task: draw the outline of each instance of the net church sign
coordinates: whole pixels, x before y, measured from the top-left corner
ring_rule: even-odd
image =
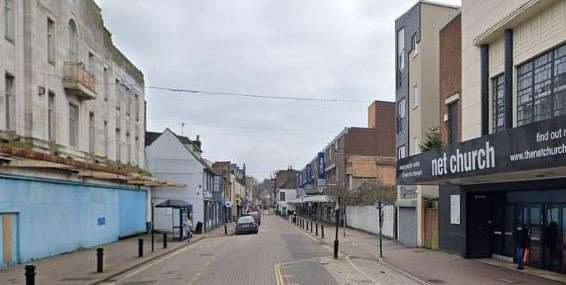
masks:
[[[432,184],[441,184],[443,180],[518,171],[566,166],[566,116],[563,116],[503,131],[457,144],[449,145],[437,151],[431,151],[408,157],[398,161],[397,174],[398,183],[402,185],[418,184],[420,182],[432,182]]]

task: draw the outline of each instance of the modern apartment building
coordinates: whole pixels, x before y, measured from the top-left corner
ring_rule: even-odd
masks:
[[[110,32],[105,28],[99,7],[91,0],[2,0],[0,4],[0,103],[0,185],[0,197],[0,228],[6,229],[0,239],[0,244],[9,254],[0,260],[0,267],[114,241],[119,238],[145,231],[149,206],[148,186],[158,185],[144,174],[144,75],[113,44]]]
[[[397,131],[396,140],[396,155],[399,160],[420,153],[420,144],[427,133],[438,129],[438,123],[439,109],[438,105],[440,88],[439,81],[439,30],[449,21],[459,13],[460,8],[426,1],[419,1],[395,21],[396,41],[396,101],[397,105],[396,120]],[[438,197],[438,188],[434,186],[414,185],[406,185],[400,184],[398,188],[398,237],[401,242],[411,246],[421,246],[434,243],[433,241],[423,241],[423,232],[428,231],[423,227],[434,227],[434,225],[424,224],[423,220],[434,220],[423,217],[424,210],[422,205],[433,207]]]
[[[566,120],[565,115],[566,99],[566,1],[508,0],[497,1],[479,0],[463,0],[461,13],[462,61],[461,100],[461,142],[456,142],[441,149],[400,160],[398,167],[398,183],[408,184],[413,183],[439,185],[439,237],[441,249],[456,252],[468,258],[495,258],[510,261],[514,260],[513,230],[522,223],[528,228],[531,239],[528,264],[553,271],[566,272],[564,241],[566,237],[566,195],[564,191],[566,172]]]

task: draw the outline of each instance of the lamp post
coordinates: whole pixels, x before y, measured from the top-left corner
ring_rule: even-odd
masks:
[[[379,236],[379,256],[381,261],[383,259],[382,250],[383,250],[382,245],[382,233],[383,221],[382,208],[383,210],[382,201],[380,200],[376,202],[375,205],[378,210],[378,216]]]
[[[340,206],[340,197],[338,197],[337,200],[335,208],[335,222],[336,228],[334,244],[334,259],[337,259],[338,257],[338,251],[339,243],[338,238],[339,230],[339,226]]]

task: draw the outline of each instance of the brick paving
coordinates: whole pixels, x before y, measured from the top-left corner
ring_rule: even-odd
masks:
[[[137,266],[162,255],[176,250],[189,244],[185,241],[181,242],[168,241],[168,249],[163,249],[162,242],[162,234],[155,234],[154,247],[155,251],[151,253],[151,239],[150,235],[137,236],[109,244],[100,246],[105,249],[105,271],[102,273],[96,273],[96,248],[86,249],[39,260],[29,263],[36,265],[36,284],[48,284],[52,285],[65,284],[92,284],[128,269]],[[25,284],[24,269],[24,265],[20,265],[9,269],[0,271],[0,284],[6,285]],[[214,236],[224,236],[224,228],[220,227],[208,233],[196,236],[190,243],[194,243],[203,238]],[[137,243],[139,238],[144,238],[144,258],[138,258],[138,247]],[[230,230],[229,234],[233,234],[233,224],[230,224]]]
[[[421,282],[431,284],[484,284],[488,285],[495,284],[564,284],[559,282],[543,278],[526,273],[495,266],[471,259],[466,259],[454,254],[417,248],[410,248],[391,240],[384,239],[384,262],[393,268],[408,274]],[[378,247],[376,235],[353,229],[347,228],[345,238],[343,234],[345,228],[339,227],[340,250],[345,254],[362,259],[378,260]],[[332,245],[335,235],[335,226],[325,224],[325,243]],[[313,235],[308,231],[300,229],[309,235]]]

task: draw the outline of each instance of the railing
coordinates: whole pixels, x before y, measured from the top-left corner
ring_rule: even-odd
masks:
[[[63,82],[68,86],[82,85],[87,89],[96,94],[96,78],[94,74],[88,70],[86,68],[82,63],[66,62],[65,65]]]

